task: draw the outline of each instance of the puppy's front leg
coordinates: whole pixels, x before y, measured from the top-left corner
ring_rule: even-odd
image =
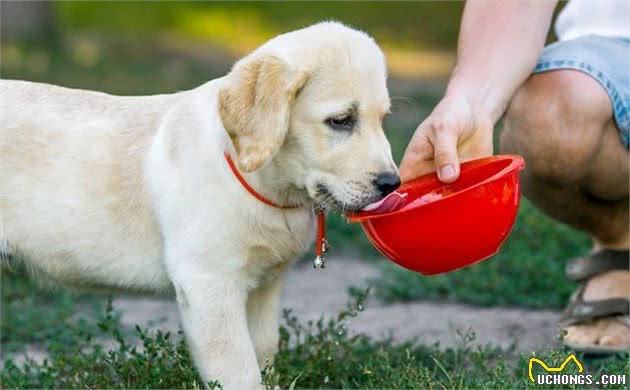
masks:
[[[171,279],[175,287],[181,319],[191,353],[204,381],[211,380],[219,380],[224,389],[258,389],[262,387],[260,371],[247,326],[246,309],[247,290],[245,284],[238,275],[222,274],[202,266],[191,266],[190,264],[203,264],[203,262],[186,262],[186,264],[179,263],[178,267],[171,267]]]
[[[274,356],[277,351],[279,335],[278,324],[280,298],[282,287],[283,275],[280,274],[257,288],[251,292],[247,301],[247,319],[250,333],[260,367],[264,367],[268,361],[272,361]]]

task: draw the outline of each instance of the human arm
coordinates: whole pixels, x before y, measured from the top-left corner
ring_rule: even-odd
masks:
[[[494,126],[503,113],[516,90],[530,75],[542,50],[556,4],[556,0],[470,0],[466,3],[461,24],[456,63],[444,96],[430,115],[417,128],[404,156],[400,166],[402,180],[407,181],[436,169],[441,182],[453,182],[459,175],[459,161],[492,154],[492,134]]]

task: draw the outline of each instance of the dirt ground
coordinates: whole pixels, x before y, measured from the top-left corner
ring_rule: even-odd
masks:
[[[348,324],[349,331],[363,333],[379,338],[391,336],[398,341],[414,339],[423,344],[439,343],[443,347],[458,346],[462,341],[461,333],[468,333],[471,329],[475,334],[475,340],[470,343],[476,345],[490,344],[508,349],[512,355],[557,347],[557,321],[560,313],[546,310],[527,310],[515,308],[485,308],[453,303],[427,302],[402,303],[386,305],[376,299],[369,299],[364,310]],[[350,257],[332,257],[328,261],[326,270],[314,270],[309,262],[298,263],[287,273],[282,299],[282,308],[291,308],[301,321],[333,316],[346,307],[349,298],[348,291],[350,286],[363,287],[368,279],[377,276],[379,272],[375,265]],[[173,300],[133,296],[119,296],[113,302],[114,308],[122,313],[121,321],[123,325],[150,327],[173,331],[179,329],[177,309]],[[11,356],[18,363],[24,360],[26,356],[41,361],[47,355],[37,345],[28,345],[25,353]],[[3,354],[0,365],[9,357]]]
[[[483,308],[460,304],[433,302],[404,303],[385,305],[374,298],[367,302],[366,309],[351,321],[349,328],[351,332],[362,332],[378,338],[391,334],[397,340],[417,339],[420,343],[431,344],[438,342],[443,346],[453,346],[462,341],[457,330],[466,332],[469,328],[475,332],[476,338],[473,344],[492,344],[507,348],[514,345],[516,352],[527,352],[549,348],[556,346],[558,313],[545,310],[527,310],[515,308]],[[348,287],[353,286],[363,286],[368,278],[376,276],[379,272],[373,265],[351,258],[330,258],[324,271],[314,269],[307,261],[294,266],[287,275],[282,300],[282,307],[292,309],[301,320],[318,319],[321,315],[332,316],[345,307],[348,300]],[[134,297],[122,297],[114,300],[114,307],[122,311],[122,322],[126,325],[152,325],[167,329],[177,329],[177,312],[174,304],[168,301]]]

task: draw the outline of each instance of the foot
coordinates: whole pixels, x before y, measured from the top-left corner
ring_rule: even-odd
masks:
[[[624,347],[630,349],[630,326],[613,317],[598,319],[585,323],[568,326],[564,340],[571,344],[589,345],[593,344],[605,346]],[[583,296],[585,302],[605,299],[630,297],[630,272],[622,270],[613,270],[595,276],[588,280]]]

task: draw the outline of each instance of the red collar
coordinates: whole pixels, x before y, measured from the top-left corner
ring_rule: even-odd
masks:
[[[250,186],[245,179],[240,173],[236,167],[231,157],[227,151],[225,151],[224,154],[227,162],[231,170],[236,178],[247,191],[259,201],[272,207],[283,209],[292,209],[299,208],[299,206],[287,206],[279,205],[268,199],[259,193]]]
[[[314,211],[315,211],[317,218],[316,254],[316,257],[313,264],[315,268],[322,269],[325,267],[325,260],[324,255],[328,250],[328,243],[326,239],[325,224],[325,211],[323,207],[315,207]],[[269,206],[282,209],[293,209],[300,208],[300,206],[287,206],[279,205],[268,199],[262,195],[253,188],[249,184],[242,175],[241,175],[227,151],[223,153],[230,169],[236,178],[245,189],[255,198],[261,202]]]

